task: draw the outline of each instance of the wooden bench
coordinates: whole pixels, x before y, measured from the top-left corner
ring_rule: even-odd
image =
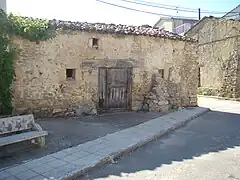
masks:
[[[40,125],[36,123],[35,124],[34,118],[32,114],[28,115],[17,116],[4,118],[0,118],[0,147],[20,142],[24,141],[31,140],[31,142],[41,147],[45,145],[45,136],[48,135],[47,131],[43,131]]]

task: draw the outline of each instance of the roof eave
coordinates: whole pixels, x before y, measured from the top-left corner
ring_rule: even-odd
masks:
[[[171,20],[171,18],[165,17],[161,17],[154,25],[153,27],[155,27],[163,20]]]
[[[185,36],[198,26],[198,25],[206,19],[210,18],[206,16],[204,17],[200,20],[193,26],[187,31],[184,33],[184,37]]]
[[[240,7],[240,4],[234,8],[223,16],[222,17],[222,18],[226,17],[229,13],[231,13],[239,7]]]

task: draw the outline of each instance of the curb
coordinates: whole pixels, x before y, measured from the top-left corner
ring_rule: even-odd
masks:
[[[148,143],[153,141],[185,125],[192,120],[210,111],[210,109],[208,108],[204,108],[201,112],[197,113],[181,122],[176,124],[173,126],[165,130],[160,132],[157,134],[139,142],[136,144],[120,151],[113,153],[109,156],[106,157],[98,162],[93,166],[87,167],[86,168],[77,170],[71,173],[71,175],[68,175],[59,179],[60,180],[74,180],[88,172],[109,162],[112,162],[113,160],[131,152],[147,144]]]

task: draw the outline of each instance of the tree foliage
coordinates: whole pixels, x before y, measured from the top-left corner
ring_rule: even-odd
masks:
[[[26,38],[31,41],[36,41],[47,40],[55,35],[55,31],[49,25],[49,21],[40,19],[27,18],[27,17],[14,16],[13,14],[7,15],[4,11],[0,9],[0,114],[10,114],[12,111],[12,97],[13,95],[12,90],[12,86],[14,74],[14,61],[17,50],[14,46],[11,40],[11,36],[20,36]]]

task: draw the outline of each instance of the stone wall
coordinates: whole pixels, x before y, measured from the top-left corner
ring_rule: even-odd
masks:
[[[60,33],[53,39],[36,43],[17,37],[14,38],[14,42],[20,50],[19,55],[15,62],[15,68],[16,78],[13,86],[14,90],[14,99],[13,104],[17,113],[25,113],[30,111],[40,116],[79,115],[83,113],[92,114],[96,114],[98,109],[98,67],[114,67],[121,62],[126,62],[133,67],[132,88],[132,110],[141,110],[146,94],[152,91],[152,76],[158,74],[160,69],[164,69],[164,75],[163,79],[167,82],[160,86],[165,88],[164,92],[169,91],[168,96],[175,97],[171,94],[173,83],[176,90],[172,91],[177,94],[177,100],[170,100],[166,96],[165,100],[170,104],[174,104],[168,107],[196,105],[195,95],[196,97],[197,79],[197,63],[196,42],[173,40],[166,38],[143,36],[121,35],[104,34],[74,31],[65,31]],[[66,80],[66,69],[75,69],[75,80]],[[99,44],[98,48],[91,47],[92,38],[97,38]]]
[[[199,64],[201,72],[201,88],[203,93],[211,92],[212,93],[207,95],[214,95],[228,97],[232,98],[239,97],[239,66],[239,49],[240,25],[240,21],[226,20],[222,20],[214,18],[205,18],[195,27],[186,34],[189,36],[199,40],[199,48],[198,46],[199,54]]]
[[[236,40],[236,46],[238,47],[236,47],[234,52],[233,55],[237,62],[238,62],[237,69],[237,76],[236,80],[237,78],[236,82],[237,86],[236,84],[236,97],[239,98],[240,96],[240,36],[238,36]]]

